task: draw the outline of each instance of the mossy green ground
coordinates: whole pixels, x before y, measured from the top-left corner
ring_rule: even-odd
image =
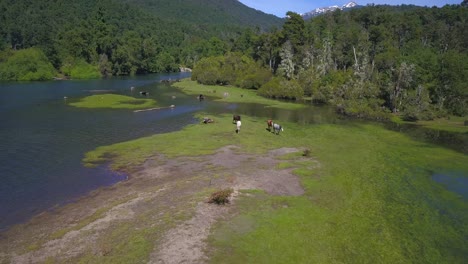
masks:
[[[141,109],[148,108],[156,106],[156,101],[152,99],[137,99],[132,97],[114,94],[99,94],[85,97],[78,101],[69,103],[72,106],[86,108],[101,108],[124,109]]]
[[[84,160],[87,165],[110,161],[114,169],[127,169],[137,166],[156,153],[161,153],[171,157],[209,154],[225,145],[238,145],[244,153],[262,153],[282,147],[308,148],[312,158],[318,162],[318,166],[302,161],[294,162],[294,156],[278,167],[295,167],[295,173],[299,176],[306,191],[304,195],[296,197],[271,196],[259,191],[252,191],[237,200],[238,213],[236,217],[217,224],[209,239],[211,247],[209,252],[212,263],[463,263],[468,257],[468,206],[465,199],[431,180],[432,173],[453,171],[468,175],[468,157],[460,153],[431,144],[414,141],[403,134],[387,130],[378,124],[361,124],[339,125],[331,124],[309,125],[281,122],[285,129],[279,136],[266,131],[265,120],[243,116],[241,133],[236,134],[231,115],[215,116],[200,112],[199,117],[208,115],[216,121],[211,124],[196,124],[188,126],[181,131],[153,136],[99,148],[87,154]]]

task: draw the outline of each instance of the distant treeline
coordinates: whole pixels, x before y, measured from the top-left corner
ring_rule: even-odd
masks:
[[[77,0],[73,1],[63,0],[0,0],[0,80],[46,80],[58,74],[73,78],[95,78],[100,76],[137,74],[178,71],[179,66],[192,68],[196,61],[203,57],[225,54],[239,34],[245,29],[260,25],[257,32],[271,26],[283,24],[283,20],[245,7],[235,0],[218,1],[210,0],[138,0]]]
[[[307,98],[315,102],[335,105],[344,114],[352,116],[379,119],[388,117],[389,112],[398,113],[406,120],[431,119],[435,117],[451,114],[462,116],[468,114],[468,7],[464,4],[447,6],[440,8],[426,8],[406,5],[400,6],[368,6],[347,12],[337,11],[305,21],[297,14],[288,11],[288,18],[283,27],[273,32],[257,35],[247,32],[238,39],[232,51],[243,53],[244,57],[230,54],[202,59],[195,66],[192,78],[202,83],[211,84],[230,84],[245,88],[258,89],[259,93],[269,97],[297,99]]]

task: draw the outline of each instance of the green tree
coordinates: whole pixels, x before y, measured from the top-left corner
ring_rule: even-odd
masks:
[[[212,57],[204,58],[200,60],[196,63],[192,73],[191,79],[203,84],[212,85],[219,84],[222,77],[220,70],[224,62],[224,58],[219,56],[220,57]]]
[[[439,64],[440,68],[438,72],[438,82],[435,89],[435,99],[447,109],[450,113],[461,116],[468,114],[468,90],[467,86],[468,80],[468,55],[452,51],[449,51],[439,57]]]
[[[286,21],[283,26],[283,32],[285,39],[290,41],[293,49],[296,51],[301,47],[304,45],[305,21],[304,23],[303,17],[298,14],[290,11],[286,13],[287,17],[286,16]]]
[[[404,107],[402,110],[402,116],[403,120],[411,121],[424,120],[431,120],[434,116],[431,107],[430,103],[431,103],[429,95],[429,91],[420,84],[417,89],[409,91],[405,99]]]
[[[56,75],[56,71],[45,55],[40,49],[34,48],[30,48],[12,52],[11,55],[2,62],[0,60],[0,80],[27,81],[50,80]]]
[[[283,46],[280,52],[281,62],[279,66],[278,67],[278,73],[289,80],[294,78],[295,76],[295,67],[296,67],[293,57],[294,59],[294,52],[290,41],[286,41]]]
[[[414,71],[415,67],[414,64],[407,64],[406,62],[402,62],[396,70],[392,71],[392,81],[389,88],[390,90],[391,108],[393,113],[397,113],[402,106],[405,97],[407,93],[407,90],[411,89],[413,83]]]

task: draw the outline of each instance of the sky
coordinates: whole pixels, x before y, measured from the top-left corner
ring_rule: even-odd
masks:
[[[353,1],[360,5],[365,5],[373,3],[377,5],[380,4],[396,5],[407,4],[411,4],[419,6],[430,6],[428,7],[436,6],[440,7],[447,4],[459,4],[464,0],[388,0],[239,0],[242,4],[261,11],[268,14],[272,14],[281,17],[285,17],[287,11],[292,11],[299,14],[311,11],[316,8],[336,5],[341,6],[351,1]]]

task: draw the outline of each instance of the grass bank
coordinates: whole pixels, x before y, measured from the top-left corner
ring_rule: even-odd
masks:
[[[269,107],[274,107],[288,109],[300,109],[306,107],[302,104],[288,102],[284,102],[273,100],[257,95],[256,90],[243,89],[235,87],[229,86],[220,86],[218,85],[210,86],[199,84],[195,81],[191,81],[190,79],[184,79],[179,82],[172,83],[172,85],[180,89],[185,93],[195,95],[203,94],[203,95],[215,98],[219,101],[229,102],[236,103],[256,103],[265,105]]]
[[[109,161],[114,169],[125,169],[139,167],[147,158],[157,154],[163,154],[167,157],[209,155],[222,146],[231,145],[239,146],[241,151],[251,153],[262,153],[282,147],[292,147],[310,150],[310,156],[319,162],[319,166],[313,166],[292,156],[279,167],[294,168],[305,189],[305,194],[297,197],[273,196],[257,190],[245,191],[236,202],[237,213],[235,217],[218,223],[209,239],[211,245],[209,255],[212,263],[463,263],[468,255],[468,204],[461,196],[449,191],[443,186],[434,182],[431,177],[436,173],[457,172],[468,176],[468,157],[458,152],[414,140],[400,133],[386,130],[382,125],[357,123],[345,125],[328,124],[320,125],[305,125],[282,122],[285,131],[278,135],[267,132],[265,120],[243,115],[241,132],[237,135],[230,115],[211,116],[216,122],[209,124],[193,124],[175,133],[161,134],[99,148],[86,154],[85,163],[91,165]],[[203,91],[193,88],[194,83],[184,81],[177,85],[189,85],[193,94],[206,93],[214,87],[203,87]],[[226,87],[217,87],[213,94],[222,94],[222,89],[231,89]],[[200,113],[199,118],[210,114]],[[230,96],[234,94],[233,90],[229,90]],[[250,97],[245,95],[237,99]]]
[[[153,107],[157,106],[156,101],[152,99],[137,99],[132,97],[114,94],[101,94],[97,95],[93,95],[85,97],[76,102],[72,102],[68,104],[75,107],[88,108],[101,108],[124,109],[141,109]]]
[[[392,119],[393,122],[400,124],[405,124],[416,125],[425,127],[436,130],[452,132],[459,133],[464,133],[468,134],[468,126],[465,125],[465,123],[468,119],[468,117],[462,117],[452,116],[449,118],[439,118],[434,120],[426,121],[419,121],[415,122],[403,121],[400,117],[394,116]]]

